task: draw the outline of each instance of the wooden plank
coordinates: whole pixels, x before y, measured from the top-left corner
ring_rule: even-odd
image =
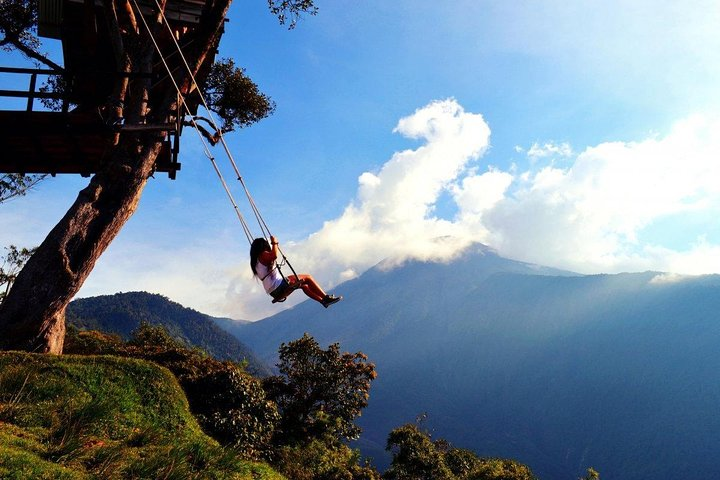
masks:
[[[102,158],[108,145],[110,131],[103,123],[97,114],[65,114],[58,112],[16,112],[0,111],[0,143],[3,149],[3,154],[0,158],[0,173],[20,173],[75,174],[87,176],[97,172]],[[168,138],[158,156],[156,172],[167,172],[172,180],[175,174],[180,168],[180,164],[173,160],[171,143]]]

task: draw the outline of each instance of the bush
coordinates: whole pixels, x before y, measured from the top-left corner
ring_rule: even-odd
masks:
[[[224,445],[230,445],[252,458],[267,457],[272,437],[280,418],[275,404],[265,398],[265,394],[260,381],[242,371],[236,366],[226,362],[205,361],[212,367],[204,372],[181,376],[181,383],[186,392],[193,411],[203,428]]]
[[[472,473],[468,476],[468,480],[537,480],[530,468],[513,460],[505,459],[482,459],[480,466],[474,469]]]
[[[123,343],[121,336],[114,334],[109,334],[97,331],[80,331],[71,325],[67,327],[63,351],[67,354],[90,355],[115,354],[119,350]]]
[[[273,466],[289,478],[295,480],[380,480],[381,476],[375,469],[368,465],[360,465],[359,451],[353,450],[339,442],[331,442],[315,439],[305,444],[293,446],[286,446],[278,448]]]
[[[390,467],[382,477],[388,480],[422,480],[426,479],[441,480],[537,480],[529,467],[510,459],[480,458],[471,450],[454,448],[446,441],[441,439],[432,441],[429,435],[413,424],[407,424],[393,430],[388,436],[387,449],[393,453],[393,459]]]
[[[191,410],[204,430],[223,445],[230,446],[246,457],[255,459],[266,455],[270,447],[270,442],[279,417],[275,404],[266,399],[261,382],[245,372],[241,366],[232,362],[223,362],[213,359],[198,349],[189,349],[171,337],[164,328],[143,323],[133,334],[130,342],[124,343],[117,337],[93,331],[73,332],[68,336],[68,353],[88,354],[107,354],[148,360],[168,368],[177,378],[187,397]]]

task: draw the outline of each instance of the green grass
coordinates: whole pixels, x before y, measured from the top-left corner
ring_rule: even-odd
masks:
[[[10,352],[0,354],[0,479],[264,479],[283,479],[266,464],[244,461],[231,450],[224,449],[203,433],[189,411],[187,401],[174,376],[167,370],[152,363],[139,360],[106,356],[55,356]]]

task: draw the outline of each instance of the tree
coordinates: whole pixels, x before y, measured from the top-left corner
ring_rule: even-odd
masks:
[[[339,442],[333,442],[329,444],[324,441],[315,439],[301,445],[289,446],[282,446],[274,452],[272,463],[273,467],[290,479],[295,480],[380,480],[380,474],[371,466],[361,462],[359,451],[350,449],[347,445]]]
[[[302,338],[280,346],[278,368],[281,375],[265,379],[264,386],[270,399],[275,401],[281,416],[276,443],[290,445],[318,439],[328,442],[357,438],[362,430],[352,422],[367,405],[371,381],[376,377],[375,366],[367,361],[367,357],[360,352],[352,354],[346,352],[341,354],[337,343],[330,345],[327,350],[322,349],[314,338],[306,334]]]
[[[102,165],[63,217],[40,245],[19,274],[0,308],[0,348],[62,353],[65,328],[65,309],[91,272],[97,260],[134,212],[154,167],[167,132],[158,130],[131,130],[115,133],[104,155]],[[160,124],[173,123],[182,112],[174,86],[169,84],[165,89],[153,89],[152,67],[158,60],[151,37],[133,7],[133,2],[126,0],[102,0],[102,20],[107,25],[117,74],[113,80],[111,100],[92,108],[104,108],[112,118],[123,119],[125,125]],[[184,53],[192,75],[197,77],[201,88],[207,89],[207,75],[212,69],[212,60],[225,26],[225,17],[232,0],[204,0],[202,13],[197,27],[183,34]],[[0,48],[18,50],[29,58],[61,71],[61,67],[39,52],[40,43],[35,33],[37,22],[37,9],[35,0],[4,0],[0,5]],[[248,122],[256,121],[272,112],[273,104],[263,95],[251,95],[251,107],[227,108],[222,95],[213,98],[210,108],[217,108],[232,116],[237,115],[241,126],[249,108],[254,111]],[[291,28],[303,12],[315,14],[314,0],[269,0],[270,10],[284,23],[288,20]],[[162,13],[168,5],[167,1],[159,0],[160,10],[147,14],[149,27],[155,36],[163,32]],[[190,73],[180,68],[176,77],[180,93],[187,97],[195,87]],[[243,76],[235,70],[221,78],[236,79]],[[224,127],[234,123],[223,117]],[[222,91],[235,93],[231,86]]]
[[[415,424],[407,424],[393,430],[388,437],[386,449],[394,454],[391,465],[382,477],[389,480],[451,480],[455,478],[445,462],[443,452],[437,449],[435,444],[427,434],[423,432]]]
[[[538,480],[529,467],[513,460],[507,459],[497,459],[491,458],[482,460],[481,464],[470,473],[466,478],[469,480]]]
[[[591,467],[589,468],[588,468],[585,476],[579,479],[580,480],[600,480],[600,474],[596,470]]]
[[[388,480],[537,480],[529,467],[511,459],[481,458],[470,450],[455,448],[443,439],[431,440],[430,436],[413,424],[407,424],[394,430],[389,434],[386,448],[393,453],[392,464],[382,477]]]
[[[11,174],[0,174],[0,204],[14,197],[23,196],[37,184],[44,179],[47,175],[26,175],[13,173]]]
[[[454,475],[458,478],[463,479],[467,478],[470,474],[482,464],[482,461],[475,453],[470,450],[459,448],[450,448],[445,454],[445,463]]]

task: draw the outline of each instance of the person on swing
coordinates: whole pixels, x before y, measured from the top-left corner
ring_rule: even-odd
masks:
[[[262,281],[265,291],[273,298],[273,302],[279,302],[284,301],[286,297],[296,289],[300,287],[308,297],[320,303],[326,308],[342,299],[342,296],[327,295],[310,274],[289,275],[286,280],[280,272],[276,262],[278,255],[278,243],[276,238],[270,235],[270,243],[264,238],[257,238],[253,240],[250,250],[250,264],[254,275]]]

